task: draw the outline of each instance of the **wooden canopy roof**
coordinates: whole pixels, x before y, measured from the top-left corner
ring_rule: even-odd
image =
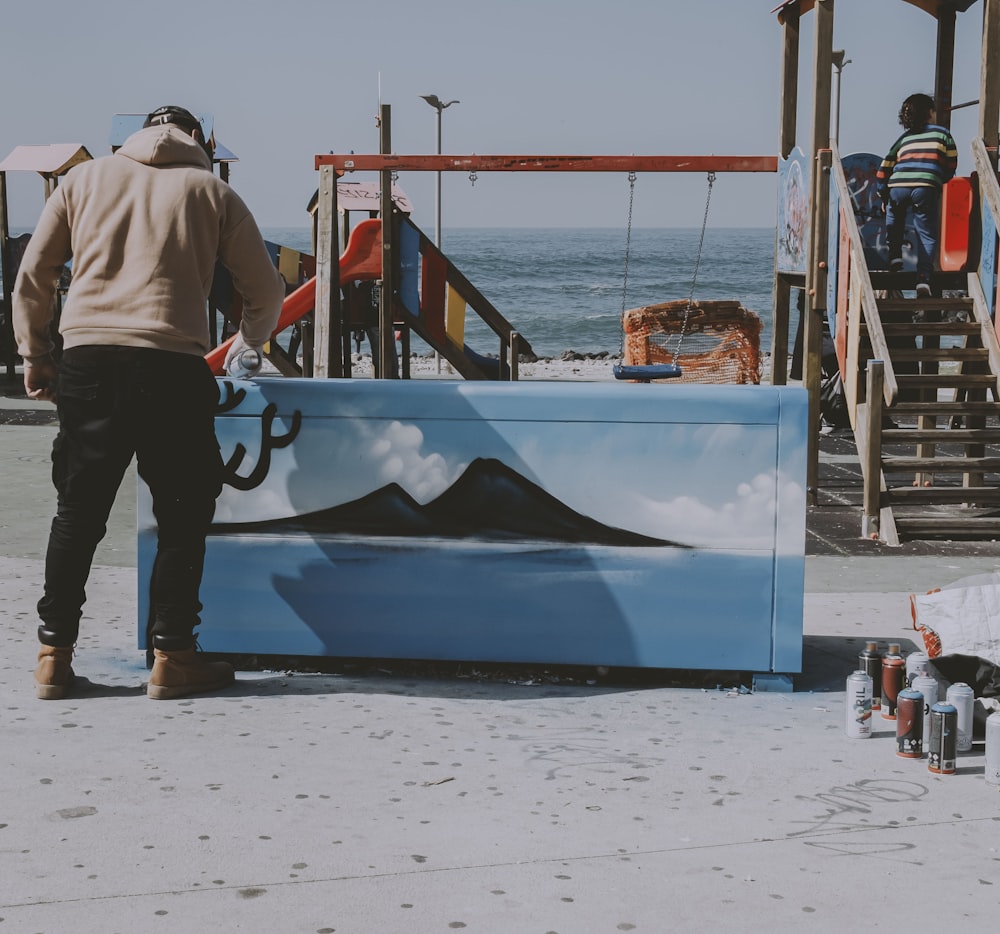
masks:
[[[940,10],[953,10],[957,12],[965,12],[976,3],[976,0],[902,0],[937,18]],[[815,5],[815,0],[786,0],[771,11],[777,14],[779,22],[784,22],[786,11],[797,7],[800,16],[812,10]]]
[[[33,171],[48,177],[60,176],[78,163],[89,161],[92,157],[88,150],[80,144],[21,145],[17,147],[5,158],[0,163],[0,172],[13,171]]]

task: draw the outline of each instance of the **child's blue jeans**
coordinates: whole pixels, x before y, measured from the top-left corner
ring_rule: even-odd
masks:
[[[890,263],[894,259],[901,259],[908,211],[912,213],[913,225],[916,236],[915,250],[917,259],[917,282],[929,283],[933,272],[939,236],[941,190],[933,187],[891,187],[889,191],[889,200],[886,206],[886,230]]]

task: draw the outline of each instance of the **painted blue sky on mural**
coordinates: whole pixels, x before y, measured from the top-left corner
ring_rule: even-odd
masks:
[[[578,421],[538,422],[525,419],[487,422],[470,418],[458,433],[451,418],[340,418],[308,419],[292,446],[270,452],[271,466],[265,482],[249,494],[227,487],[219,501],[216,522],[244,522],[306,514],[356,500],[394,482],[421,504],[426,504],[452,486],[475,458],[496,458],[579,513],[611,526],[704,548],[769,549],[797,530],[776,530],[773,516],[801,516],[797,509],[777,509],[780,500],[791,506],[805,495],[800,483],[779,473],[774,454],[776,427],[772,424],[659,424],[637,434],[645,450],[642,457],[628,459],[628,473],[608,485],[625,448],[636,445],[637,425],[627,422],[595,425]],[[248,453],[239,469],[241,476],[251,471],[261,448],[246,440],[244,419],[219,420],[222,451],[227,458],[236,444],[229,434],[230,425],[239,427]],[[275,422],[273,433],[280,436],[290,428],[288,416]]]

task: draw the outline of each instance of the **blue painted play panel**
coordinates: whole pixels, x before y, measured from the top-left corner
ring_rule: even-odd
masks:
[[[796,387],[664,384],[263,379],[219,382],[222,399],[216,427],[229,474],[207,545],[200,644],[212,652],[795,672],[801,669],[804,562],[807,393]],[[140,648],[145,646],[148,578],[156,544],[148,491],[139,487]]]

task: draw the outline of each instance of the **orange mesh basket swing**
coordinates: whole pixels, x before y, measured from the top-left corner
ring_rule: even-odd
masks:
[[[634,171],[629,173],[629,199],[621,314],[621,335],[619,352],[622,362],[612,367],[615,379],[648,383],[654,380],[678,378],[682,376],[682,370],[678,363],[681,348],[684,341],[691,312],[704,243],[712,191],[716,174],[710,171],[707,176],[708,189],[695,264],[688,300],[672,357],[669,361],[662,359],[655,361],[648,360],[641,363],[627,362],[625,346],[626,311],[632,216],[636,175]]]

